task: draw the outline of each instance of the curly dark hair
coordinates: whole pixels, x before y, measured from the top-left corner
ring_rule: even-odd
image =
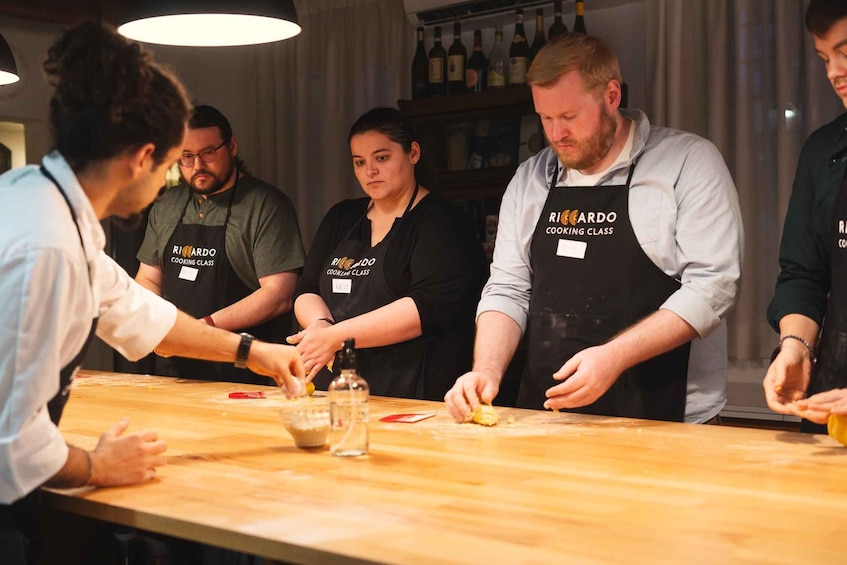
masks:
[[[847,2],[844,0],[812,0],[807,8],[805,16],[805,22],[806,28],[809,32],[818,37],[824,36],[836,21],[847,18]]]
[[[158,165],[163,161],[169,151],[181,143],[191,106],[183,86],[172,73],[152,61],[152,55],[138,44],[119,35],[114,29],[95,22],[86,22],[68,30],[50,48],[43,67],[48,81],[56,90],[50,101],[49,119],[55,146],[76,173],[92,162],[110,158],[148,143],[154,144],[153,160]]]

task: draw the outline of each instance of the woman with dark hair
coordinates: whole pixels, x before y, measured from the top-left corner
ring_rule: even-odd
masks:
[[[217,329],[177,311],[176,307],[142,288],[104,252],[106,238],[99,221],[107,217],[130,219],[151,203],[165,182],[165,173],[181,154],[190,104],[178,80],[156,64],[139,45],[98,24],[88,23],[70,29],[50,48],[44,68],[55,93],[50,102],[50,120],[56,148],[37,166],[26,166],[0,175],[0,228],[0,296],[4,297],[0,318],[0,553],[4,565],[40,562],[40,486],[56,488],[127,485],[154,479],[157,467],[165,464],[165,444],[152,429],[127,433],[128,419],[117,423],[104,433],[93,451],[66,444],[57,426],[75,375],[95,334],[128,358],[137,359],[152,351],[219,361],[233,361],[299,390],[292,373],[304,374],[294,347],[256,342],[247,334],[238,335]]]
[[[369,383],[372,394],[440,400],[458,375],[470,367],[476,304],[487,274],[487,264],[481,246],[463,220],[457,207],[433,194],[416,181],[415,168],[422,154],[412,126],[400,111],[390,108],[376,108],[359,117],[350,130],[349,139],[354,172],[367,197],[342,201],[329,210],[319,228],[309,252],[293,309],[303,330],[288,340],[297,344],[307,372],[315,376],[316,387],[325,388],[333,376],[324,369],[345,338],[356,338],[359,371]]]

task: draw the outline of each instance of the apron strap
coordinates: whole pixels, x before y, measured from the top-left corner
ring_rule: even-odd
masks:
[[[83,238],[76,213],[67,195],[55,177],[42,165],[40,167],[40,171],[59,191],[67,205],[79,237],[80,243],[85,255],[85,246]],[[90,270],[90,266],[86,259],[86,264],[88,268],[89,280],[90,285],[93,286],[93,283]]]
[[[341,240],[343,241],[348,239],[361,223],[367,215],[369,211],[373,208],[374,204],[373,200],[371,200],[366,208],[365,212],[362,215],[353,225],[344,236]],[[415,188],[407,206],[404,211],[403,215],[400,217],[401,221],[412,208],[419,190],[419,184],[416,182]],[[394,229],[393,225],[389,233],[391,233]]]

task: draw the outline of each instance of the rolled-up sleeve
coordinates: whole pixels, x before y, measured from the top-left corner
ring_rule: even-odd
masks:
[[[97,329],[97,335],[129,360],[136,360],[148,354],[160,343],[175,324],[177,309],[174,305],[139,285],[111,258],[102,251],[97,264],[97,279],[100,295],[99,323]]]
[[[775,286],[774,295],[767,310],[767,319],[772,328],[779,333],[779,321],[788,314],[801,314],[822,325],[826,311],[831,281],[830,252],[832,224],[830,218],[840,180],[845,174],[840,163],[827,162],[826,157],[832,154],[833,149],[844,143],[840,138],[841,127],[836,138],[829,132],[831,125],[814,133],[805,144],[801,153],[785,220],[779,254],[780,272]]]
[[[553,158],[551,151],[547,149],[521,165],[507,187],[501,202],[496,239],[490,277],[484,288],[477,310],[477,316],[487,311],[498,311],[512,318],[520,327],[523,333],[526,329],[533,278],[530,261],[530,246],[536,225],[548,193],[545,173],[547,160]]]
[[[720,324],[720,320],[736,303],[739,289],[743,248],[743,229],[736,188],[721,155],[711,142],[692,136],[673,192],[677,203],[675,225],[676,267],[682,286],[666,300],[662,307],[674,312],[693,327],[701,337],[705,337]]]

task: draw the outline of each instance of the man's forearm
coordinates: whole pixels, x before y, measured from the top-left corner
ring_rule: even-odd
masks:
[[[501,380],[516,350],[521,337],[521,330],[519,325],[510,317],[500,312],[494,311],[485,311],[478,317],[477,322],[474,349],[473,371],[481,371],[497,374]]]
[[[44,486],[51,488],[58,488],[60,489],[82,487],[88,484],[92,476],[93,468],[93,463],[91,454],[80,448],[69,445],[68,457],[62,469],[47,481]]]
[[[174,326],[154,350],[158,355],[187,357],[220,362],[233,362],[241,339],[237,334],[213,328],[179,310]]]
[[[259,288],[244,298],[215,312],[210,312],[214,325],[223,329],[235,331],[256,326],[263,323],[291,310],[293,305],[293,298],[300,275],[295,271],[286,271],[265,276],[259,278]]]
[[[214,326],[233,331],[256,326],[276,317],[281,314],[290,310],[292,306],[292,295],[282,296],[274,289],[260,288],[242,299],[214,313],[208,313],[213,316]]]
[[[781,318],[779,322],[780,334],[781,338],[787,335],[795,335],[802,338],[813,346],[816,344],[820,329],[819,325],[812,319],[800,314],[788,314]]]
[[[697,334],[694,328],[672,311],[665,309],[660,309],[617,335],[604,345],[627,368],[631,367],[671,350],[692,340]]]
[[[813,320],[801,314],[787,314],[779,320],[780,338],[782,342],[782,347],[793,347],[802,354],[808,354],[810,359],[812,358],[812,351],[815,350],[820,330],[820,326]],[[786,339],[786,336],[794,336],[791,338]]]

